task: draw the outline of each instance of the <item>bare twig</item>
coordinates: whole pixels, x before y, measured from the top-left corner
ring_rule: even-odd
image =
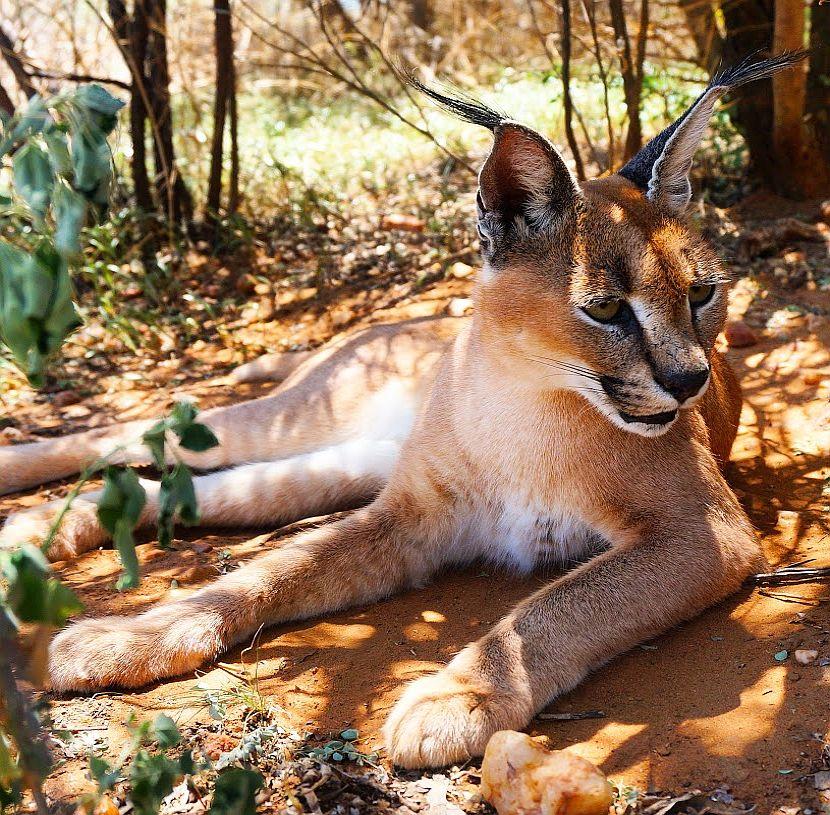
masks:
[[[566,138],[573,157],[578,177],[581,181],[585,179],[584,166],[573,129],[572,121],[574,113],[574,109],[570,85],[570,68],[572,35],[570,9],[570,0],[560,0],[561,4],[560,20],[561,24],[561,39],[563,99]],[[547,43],[547,37],[541,29],[534,5],[534,0],[526,0],[537,37],[552,67],[556,66],[556,58]]]
[[[8,65],[20,88],[28,99],[35,95],[37,91],[31,81],[31,78],[24,64],[24,60],[21,56],[15,49],[13,40],[4,29],[0,26],[0,52]]]
[[[616,150],[614,128],[610,110],[608,73],[602,55],[597,29],[595,0],[582,0],[582,5],[590,29],[594,53],[601,82],[603,86],[603,102],[608,134],[608,170],[614,169]]]
[[[570,0],[561,0],[561,42],[562,64],[563,99],[566,137],[574,159],[578,178],[580,181],[585,179],[584,165],[578,147],[573,128],[573,101],[571,91],[571,62],[572,40],[571,11]]]
[[[799,564],[783,567],[772,572],[756,574],[747,579],[747,584],[755,586],[776,586],[791,585],[803,583],[818,582],[830,579],[830,567],[807,567]]]
[[[127,82],[109,77],[102,77],[94,75],[78,73],[57,73],[48,71],[27,63],[30,67],[31,76],[39,78],[61,81],[82,82],[82,83],[91,82],[113,85],[128,91],[132,91],[132,85]]]
[[[535,717],[540,720],[563,721],[574,721],[605,718],[606,714],[602,711],[581,711],[583,712],[560,713],[540,713]]]

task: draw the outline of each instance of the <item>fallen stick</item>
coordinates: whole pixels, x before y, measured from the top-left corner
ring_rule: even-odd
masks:
[[[539,713],[536,718],[540,720],[567,721],[574,721],[592,719],[598,719],[605,718],[606,714],[602,711],[581,711],[583,712],[560,713]]]

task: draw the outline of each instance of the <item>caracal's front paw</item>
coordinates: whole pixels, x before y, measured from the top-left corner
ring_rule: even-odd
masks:
[[[524,728],[532,715],[520,694],[513,695],[495,692],[476,679],[445,669],[439,673],[419,679],[409,685],[389,716],[384,731],[388,755],[396,765],[407,768],[440,767],[459,762],[482,754],[491,736],[499,730]]]
[[[134,617],[111,617],[83,620],[61,631],[51,643],[49,655],[49,673],[54,691],[91,691],[109,687],[141,687],[162,678],[174,676],[193,670],[213,658],[224,647],[216,633],[217,625],[210,615],[189,616],[186,609],[170,604]]]
[[[64,514],[47,553],[48,560],[55,561],[69,559],[95,548],[105,542],[107,535],[97,518],[97,507],[94,503],[80,499],[76,499],[69,510]],[[54,501],[37,507],[17,513],[9,517],[0,532],[0,549],[13,549],[29,542],[39,547],[47,539],[63,508],[64,501]]]

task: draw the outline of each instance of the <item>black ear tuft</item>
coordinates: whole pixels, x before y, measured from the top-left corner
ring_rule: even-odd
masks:
[[[682,116],[649,142],[620,170],[619,174],[647,192],[647,197],[672,213],[678,213],[685,207],[692,195],[688,176],[692,160],[717,102],[723,94],[744,84],[769,77],[802,61],[809,53],[803,50],[782,53],[770,59],[756,60],[750,56],[734,67],[718,72],[712,79],[705,90]]]
[[[412,73],[401,72],[402,77],[406,82],[454,115],[469,122],[486,128],[493,131],[503,122],[509,119],[505,114],[487,106],[471,95],[456,87],[448,88],[448,93],[443,93],[432,87],[423,83]]]

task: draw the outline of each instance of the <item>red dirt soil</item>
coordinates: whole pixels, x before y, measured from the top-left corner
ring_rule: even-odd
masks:
[[[726,789],[764,814],[786,805],[819,809],[811,773],[818,769],[830,711],[830,668],[819,663],[830,656],[830,593],[825,583],[745,592],[671,632],[611,662],[548,709],[561,712],[602,710],[606,717],[582,721],[535,721],[529,730],[596,762],[614,781],[646,790]],[[321,733],[356,726],[370,745],[380,744],[379,728],[406,681],[438,667],[546,579],[541,573],[522,578],[475,566],[465,572],[442,576],[427,587],[373,606],[261,632],[254,649],[235,649],[222,660],[234,672],[256,663],[261,691],[283,707],[288,724]],[[776,293],[771,280],[760,287],[743,280],[732,297],[731,317],[743,317],[759,331],[759,344],[727,353],[742,379],[746,403],[728,475],[760,533],[770,562],[776,566],[815,557],[817,566],[830,563],[827,480],[830,474],[830,318],[784,308],[791,303],[828,306],[827,292]],[[138,590],[120,595],[112,589],[119,567],[114,551],[98,551],[56,566],[60,576],[80,594],[88,614],[133,613],[174,594],[203,584],[216,575],[217,552],[228,548],[234,561],[253,555],[262,545],[253,534],[185,530],[174,551],[161,551],[150,541],[138,546],[145,579]],[[181,721],[208,721],[193,675],[133,693],[112,693],[54,702],[55,717],[62,727],[78,732],[97,727],[112,755],[125,743],[127,716],[150,717],[163,710]],[[449,296],[465,295],[467,282],[450,281],[433,288],[418,299],[372,316],[372,321],[445,310]],[[254,396],[268,389],[264,386],[212,387],[196,381],[178,388],[199,397],[203,406]],[[82,758],[65,763],[48,783],[52,797],[67,799],[87,786]],[[170,402],[171,387],[141,392],[129,417],[156,414]],[[50,497],[43,491],[0,500],[0,513],[7,513]],[[220,687],[231,679],[222,668],[207,666],[201,683]],[[793,654],[799,648],[819,650],[819,661],[806,667],[796,664]],[[33,425],[48,425],[48,409],[37,405]],[[94,412],[107,409],[105,396],[85,401]],[[784,662],[774,656],[788,650]]]

